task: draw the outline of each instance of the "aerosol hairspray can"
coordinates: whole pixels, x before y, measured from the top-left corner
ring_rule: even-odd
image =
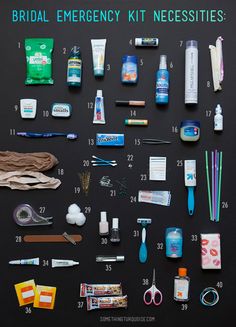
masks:
[[[185,61],[185,104],[197,104],[198,102],[198,42],[194,40],[190,40],[186,42]]]

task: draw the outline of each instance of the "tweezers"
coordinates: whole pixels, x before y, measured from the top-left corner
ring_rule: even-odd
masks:
[[[172,142],[158,139],[153,139],[149,138],[151,139],[143,139],[142,142],[144,144],[172,144],[170,143]]]

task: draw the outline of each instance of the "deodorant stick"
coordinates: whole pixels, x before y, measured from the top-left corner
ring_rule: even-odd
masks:
[[[198,42],[194,40],[190,40],[186,42],[185,61],[185,104],[197,104],[198,102]]]

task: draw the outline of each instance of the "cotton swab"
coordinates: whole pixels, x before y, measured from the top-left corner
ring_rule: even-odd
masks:
[[[209,173],[208,156],[208,151],[205,151],[205,156],[206,172],[207,182],[208,198],[209,208],[210,216],[210,220],[214,220],[212,218],[212,214],[211,199],[211,195],[210,182]]]

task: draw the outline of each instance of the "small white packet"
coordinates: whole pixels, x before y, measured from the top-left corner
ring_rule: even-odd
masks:
[[[140,190],[138,193],[138,202],[141,202],[155,204],[165,206],[170,206],[171,199],[171,195],[170,191],[146,191]]]

